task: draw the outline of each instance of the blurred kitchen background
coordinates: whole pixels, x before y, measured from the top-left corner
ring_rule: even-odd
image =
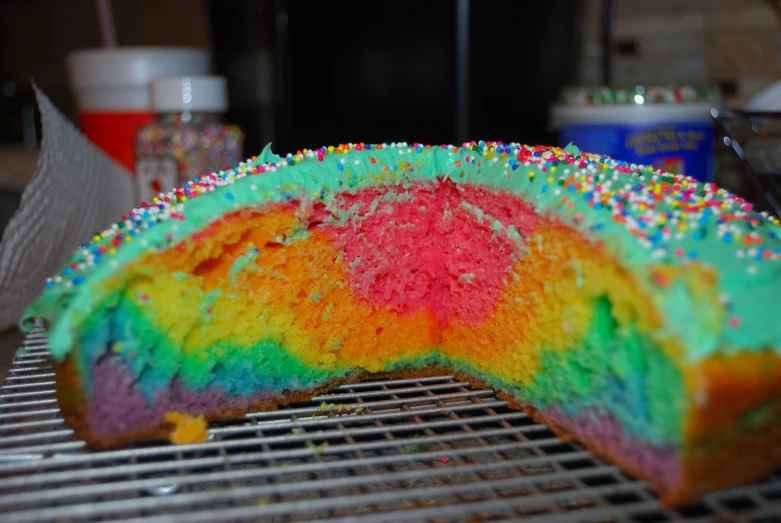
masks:
[[[177,46],[204,48],[211,52],[213,73],[227,77],[229,104],[224,120],[238,125],[245,133],[244,152],[248,157],[272,142],[277,153],[346,142],[419,141],[425,143],[459,143],[464,140],[490,139],[528,143],[559,143],[551,121],[551,108],[567,86],[705,86],[719,93],[721,107],[738,107],[781,78],[781,2],[766,0],[553,0],[538,2],[515,0],[398,0],[391,2],[316,0],[111,0],[115,40],[120,47]],[[78,110],[67,72],[65,59],[71,52],[104,45],[97,0],[1,0],[0,5],[0,232],[19,204],[20,195],[34,171],[41,135],[30,81],[34,80],[75,124],[79,125]],[[738,157],[716,136],[715,180],[739,192],[749,192]]]
[[[346,0],[112,0],[117,43],[121,46],[182,46],[206,48],[212,52],[214,73],[227,76],[230,102],[226,118],[244,129],[246,155],[258,152],[270,140],[279,152],[340,142],[412,140],[442,144],[480,138],[537,143],[554,143],[557,139],[550,125],[549,108],[567,85],[599,85],[605,82],[604,30],[606,4],[612,6],[607,80],[616,85],[679,85],[716,86],[727,104],[738,106],[781,76],[781,10],[774,0],[624,0],[474,1],[465,0],[372,2]],[[66,71],[66,56],[75,50],[102,46],[96,0],[5,0],[0,3],[0,182],[5,190],[22,188],[30,167],[9,174],[18,149],[36,147],[41,131],[33,126],[34,98],[29,84],[33,78],[63,112],[78,123],[76,105]],[[460,45],[468,50],[466,70],[459,69]],[[466,5],[466,21],[458,19]]]

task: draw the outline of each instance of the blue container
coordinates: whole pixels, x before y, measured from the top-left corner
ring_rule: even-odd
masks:
[[[562,147],[572,143],[582,151],[608,155],[618,160],[660,168],[672,173],[689,175],[700,181],[709,182],[713,180],[714,134],[712,111],[713,104],[705,102],[685,103],[602,105],[586,105],[564,104],[554,106],[552,112],[553,125],[559,132],[559,140]]]

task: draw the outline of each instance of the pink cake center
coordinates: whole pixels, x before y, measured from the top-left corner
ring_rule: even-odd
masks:
[[[455,319],[469,325],[477,325],[493,311],[515,257],[520,255],[520,246],[538,225],[539,218],[529,204],[512,195],[449,182],[418,182],[405,189],[400,186],[379,186],[340,195],[328,210],[318,209],[315,218],[323,223],[319,229],[326,232],[343,253],[352,288],[360,298],[373,305],[390,308],[402,314],[429,309],[443,328]]]

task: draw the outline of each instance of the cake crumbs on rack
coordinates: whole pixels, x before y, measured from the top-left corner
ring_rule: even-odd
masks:
[[[200,443],[205,442],[208,438],[208,425],[203,415],[194,416],[174,411],[170,411],[165,414],[165,422],[173,426],[169,436],[169,441],[176,445],[182,445]]]

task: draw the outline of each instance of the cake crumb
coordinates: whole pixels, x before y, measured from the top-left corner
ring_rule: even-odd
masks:
[[[205,442],[208,437],[207,429],[208,425],[203,415],[193,416],[175,411],[165,413],[165,421],[174,426],[169,435],[169,441],[176,445],[199,443]]]
[[[324,442],[318,445],[316,445],[310,442],[307,443],[307,447],[314,453],[316,454],[320,454],[324,453],[327,448],[328,448],[329,444],[327,441]]]

